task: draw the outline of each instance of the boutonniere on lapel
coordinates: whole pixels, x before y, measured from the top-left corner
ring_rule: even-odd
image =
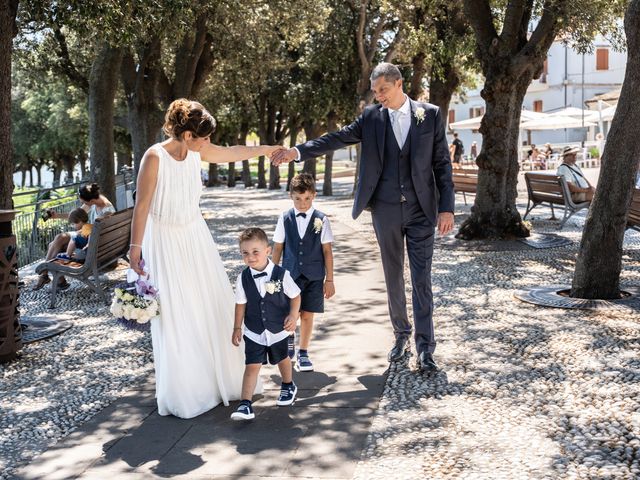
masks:
[[[313,223],[314,231],[317,235],[318,234],[321,232],[323,227],[323,223],[322,219],[318,218],[315,218]]]
[[[415,110],[414,115],[416,119],[416,122],[418,125],[424,120],[425,116],[425,110],[423,107],[419,107]]]
[[[279,279],[275,281],[270,281],[265,283],[265,288],[266,292],[270,294],[279,293],[282,289],[282,283]]]

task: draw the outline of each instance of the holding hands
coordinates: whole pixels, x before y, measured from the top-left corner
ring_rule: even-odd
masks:
[[[298,154],[296,148],[288,148],[282,147],[269,156],[271,161],[274,166],[278,166],[284,163],[288,163],[296,159]]]

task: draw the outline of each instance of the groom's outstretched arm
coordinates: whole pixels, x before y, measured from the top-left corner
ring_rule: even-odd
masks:
[[[292,161],[302,161],[322,155],[350,145],[360,143],[362,139],[362,127],[363,117],[361,114],[354,122],[338,131],[334,132],[328,133],[316,139],[310,140],[287,150],[282,150],[274,153],[272,160],[275,165],[278,165]]]

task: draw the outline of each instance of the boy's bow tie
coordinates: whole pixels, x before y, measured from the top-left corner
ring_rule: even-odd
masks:
[[[297,213],[296,217],[300,217],[300,216],[304,218],[306,218],[307,214],[306,216],[306,213],[302,212],[298,213]]]
[[[254,274],[253,277],[254,279],[259,278],[263,276],[267,276],[267,273],[265,272],[260,272],[262,273]]]

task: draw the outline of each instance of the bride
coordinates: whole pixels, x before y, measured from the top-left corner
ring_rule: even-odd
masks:
[[[156,380],[156,395],[159,414],[191,419],[221,403],[227,405],[240,397],[244,364],[242,350],[234,347],[229,340],[232,333],[234,313],[234,295],[215,243],[200,211],[199,203],[201,192],[201,160],[211,163],[226,163],[274,153],[280,146],[233,146],[227,148],[211,144],[210,137],[216,126],[215,120],[200,103],[184,99],[173,101],[166,113],[163,129],[169,139],[150,147],[143,157],[137,182],[136,204],[134,209],[129,257],[133,269],[140,274],[142,257],[151,281],[159,290],[161,316],[152,322],[151,328]]]

